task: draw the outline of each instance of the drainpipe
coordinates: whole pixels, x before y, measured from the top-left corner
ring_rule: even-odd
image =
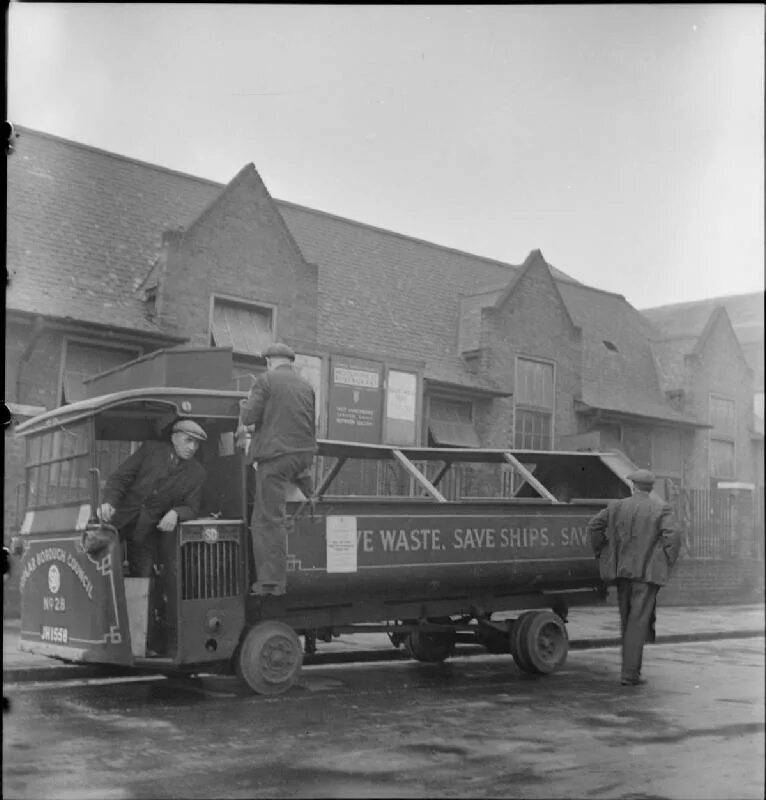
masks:
[[[43,317],[38,315],[34,320],[30,338],[19,359],[16,370],[15,395],[15,401],[21,404],[21,382],[24,365],[28,362],[44,328],[44,322]]]

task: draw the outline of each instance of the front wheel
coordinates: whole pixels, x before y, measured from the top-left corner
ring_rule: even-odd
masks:
[[[265,621],[258,624],[248,630],[238,648],[235,657],[236,674],[256,693],[264,695],[274,695],[282,693],[291,688],[297,679],[302,665],[303,655],[298,636],[292,628],[278,621]]]

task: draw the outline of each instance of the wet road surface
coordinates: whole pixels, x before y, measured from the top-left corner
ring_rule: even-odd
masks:
[[[305,668],[301,684],[284,695],[269,699],[247,693],[232,679],[219,678],[186,683],[164,680],[5,686],[13,708],[3,719],[3,796],[7,798],[79,798],[416,797],[761,798],[764,786],[764,640],[749,639],[647,647],[644,668],[649,684],[637,688],[619,686],[619,650],[612,649],[572,652],[562,671],[540,679],[521,674],[507,655],[458,658],[436,666],[412,662]]]

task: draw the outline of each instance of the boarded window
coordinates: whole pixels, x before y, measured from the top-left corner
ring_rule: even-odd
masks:
[[[736,477],[735,448],[736,424],[736,405],[733,399],[722,396],[711,394],[709,400],[709,417],[710,423],[713,427],[710,433],[710,470],[712,478],[726,478],[730,479]]]
[[[735,448],[733,442],[715,439],[711,439],[711,475],[713,478],[732,479],[736,477],[735,472]]]
[[[652,467],[656,475],[675,476],[682,474],[682,435],[680,431],[668,428],[657,428],[652,431]]]
[[[85,378],[89,378],[119,366],[138,357],[142,353],[137,349],[107,347],[66,340],[63,357],[64,361],[60,389],[60,402],[66,405],[86,398],[86,388],[83,382]]]
[[[212,347],[230,347],[235,354],[258,356],[274,341],[274,310],[268,307],[214,298],[210,336]]]
[[[714,395],[710,395],[710,424],[713,425],[712,436],[715,438],[734,439],[736,429],[735,408],[735,403],[732,399]]]
[[[554,395],[553,391],[554,375],[553,364],[524,358],[518,358],[515,391],[515,402],[520,405],[552,410]]]

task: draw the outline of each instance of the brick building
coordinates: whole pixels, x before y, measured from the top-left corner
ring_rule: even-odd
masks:
[[[345,369],[365,375],[372,405],[365,411],[376,421],[364,434],[387,442],[573,449],[619,448],[637,466],[651,466],[665,479],[658,487],[662,493],[688,486],[710,486],[713,466],[729,458],[736,481],[755,483],[752,403],[753,377],[725,309],[718,310],[690,353],[664,338],[661,330],[619,295],[588,287],[550,265],[537,249],[520,265],[505,264],[272,198],[251,163],[226,186],[20,127],[8,164],[8,284],[6,304],[6,400],[15,421],[84,395],[83,379],[158,348],[182,345],[231,347],[234,359],[233,385],[244,389],[262,365],[260,353],[267,342],[280,339],[293,345],[318,394],[320,433],[334,438],[355,426],[340,427],[334,398],[342,389],[335,379]],[[14,529],[23,505],[23,459],[10,426],[5,437],[5,529]],[[735,423],[731,423],[727,399],[733,399]]]

